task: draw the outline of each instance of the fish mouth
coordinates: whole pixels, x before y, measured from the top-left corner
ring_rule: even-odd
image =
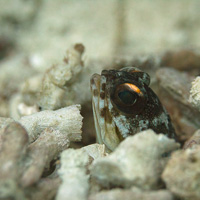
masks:
[[[96,132],[97,140],[97,142],[101,144],[105,144],[106,148],[107,151],[110,152],[114,150],[118,145],[121,142],[119,130],[118,129],[112,118],[112,116],[109,110],[110,106],[112,106],[106,86],[106,82],[107,78],[106,78],[105,74],[95,74],[91,77],[90,84],[92,96],[92,104],[94,120]]]
[[[92,105],[94,121],[96,132],[96,134],[97,138],[96,138],[98,143],[103,144],[103,142],[101,136],[101,132],[99,124],[99,100],[100,86],[100,82],[101,76],[98,74],[93,74],[90,80],[90,85],[92,96]]]

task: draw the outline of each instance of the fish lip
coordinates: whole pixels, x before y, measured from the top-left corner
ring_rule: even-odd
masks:
[[[100,86],[101,79],[101,75],[100,75],[96,73],[92,75],[90,79],[90,87],[92,95],[92,106],[94,121],[96,132],[96,139],[98,143],[103,144],[101,132],[101,128],[99,127],[99,123],[98,119],[99,121],[98,114],[99,116],[98,110],[98,106],[99,108],[98,102],[93,99],[98,99],[99,102],[99,100]]]

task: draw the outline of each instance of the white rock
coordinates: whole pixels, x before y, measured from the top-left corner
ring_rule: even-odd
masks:
[[[190,95],[189,100],[193,105],[194,106],[200,111],[200,76],[196,77],[194,81],[192,83],[192,87],[190,91]]]
[[[91,173],[94,178],[104,187],[113,186],[121,186],[127,188],[131,187],[133,185],[137,186],[143,189],[154,189],[159,187],[160,176],[166,163],[168,159],[167,155],[179,147],[179,144],[163,135],[162,134],[158,135],[154,131],[150,130],[146,130],[137,134],[134,136],[127,137],[117,148],[115,151],[105,158],[101,158],[95,161],[94,162],[91,168]]]
[[[75,150],[73,149],[69,149],[62,152],[61,157],[61,167],[59,171],[59,175],[62,181],[62,183],[58,190],[57,197],[56,195],[56,200],[64,200],[68,199],[79,200],[86,200],[88,195],[89,187],[89,175],[85,174],[87,170],[86,167],[89,161],[89,157],[87,153],[83,149],[79,149]]]

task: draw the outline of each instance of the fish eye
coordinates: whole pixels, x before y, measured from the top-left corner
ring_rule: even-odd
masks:
[[[124,83],[117,85],[113,90],[113,92],[111,96],[111,99],[114,106],[121,112],[125,114],[137,114],[142,111],[145,105],[146,101],[145,95],[144,94],[142,90],[136,85],[132,83]]]
[[[118,96],[123,103],[127,105],[132,105],[136,102],[138,97],[137,93],[133,92],[135,91],[124,90],[123,91],[119,91],[118,94]]]

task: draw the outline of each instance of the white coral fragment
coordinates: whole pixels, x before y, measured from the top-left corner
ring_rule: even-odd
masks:
[[[192,103],[194,107],[196,107],[200,112],[200,76],[199,76],[197,77],[196,77],[192,83],[192,87],[190,91],[190,95],[189,99],[190,103]]]
[[[40,94],[38,97],[38,105],[43,108],[41,109],[54,110],[74,103],[75,93],[72,82],[73,83],[79,80],[79,75],[83,68],[82,53],[83,55],[84,50],[84,46],[81,44],[77,44],[73,46],[67,51],[67,55],[64,59],[64,62],[60,64],[55,65],[48,70],[47,71],[44,76],[42,81],[42,85],[41,89]]]
[[[25,105],[27,104],[21,103],[18,105],[18,111],[20,114],[20,115],[24,116],[33,114],[39,112],[39,109],[36,105],[30,106]]]
[[[163,135],[162,134],[158,135],[154,131],[150,130],[146,130],[135,135],[127,138],[119,145],[115,151],[105,158],[101,158],[95,161],[92,166],[91,171],[92,176],[104,187],[113,186],[119,186],[123,187],[128,188],[134,185],[143,189],[154,189],[159,187],[160,176],[165,165],[168,159],[167,155],[171,152],[178,148],[179,148],[179,144]]]
[[[107,155],[105,148],[105,145],[103,144],[92,144],[84,147],[83,148],[88,154],[91,158],[95,160],[96,159],[103,157]]]
[[[82,122],[82,117],[80,114],[80,105],[71,105],[73,106],[66,107],[55,111],[51,111],[49,110],[43,111],[27,116],[22,117],[19,121],[26,129],[29,135],[29,141],[31,142],[35,140],[45,129],[51,127],[60,132],[67,135],[70,141],[79,141],[81,140],[81,136],[82,130],[81,132]]]
[[[56,200],[64,200],[68,199],[79,200],[86,200],[88,195],[89,187],[89,175],[87,175],[87,171],[86,167],[89,162],[89,157],[87,153],[83,149],[79,149],[75,150],[73,149],[70,149],[63,151],[61,155],[61,167],[59,171],[59,174],[62,180],[62,184],[59,188],[56,198]]]
[[[185,199],[192,200],[199,200],[200,198],[200,192],[199,188],[200,182],[200,148],[198,145],[196,148],[184,150],[176,151],[178,152],[173,153],[172,157],[169,161],[162,175],[162,177],[167,186],[168,189],[178,197]]]
[[[47,169],[50,165],[50,162],[58,156],[60,152],[61,152],[69,146],[69,143],[68,136],[65,134],[60,133],[59,131],[52,128],[46,128],[40,135],[36,141],[30,144],[28,148],[29,156],[31,159],[30,164],[26,170],[24,170],[24,173],[22,177],[21,184],[25,187],[32,185],[38,181],[39,181],[46,166]]]

